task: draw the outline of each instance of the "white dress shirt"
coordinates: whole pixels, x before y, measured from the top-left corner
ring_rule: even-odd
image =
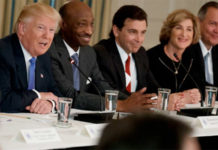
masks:
[[[63,41],[68,51],[70,57],[74,55],[76,53],[77,53],[79,57],[80,47],[79,47],[77,51],[76,51],[68,45],[66,41],[64,39]]]
[[[129,79],[129,76],[126,72],[125,74],[126,82],[126,86],[127,86],[129,82],[127,81],[130,80],[131,80],[131,92],[135,92],[136,91],[137,83],[137,73],[135,65],[135,60],[133,58],[131,53],[129,54],[130,56],[130,72],[131,76]],[[118,42],[115,42],[120,56],[121,58],[124,69],[125,72],[125,67],[126,61],[128,57],[128,55],[123,48],[120,47],[117,43]]]
[[[29,61],[32,57],[30,53],[25,49],[20,41],[19,40],[21,47],[24,57],[26,66],[27,76],[27,80],[29,84],[29,77],[28,72],[29,74],[30,61]],[[39,92],[35,89],[32,89],[32,91],[34,91],[37,95],[40,100],[41,96]],[[37,57],[36,58],[37,60]]]
[[[209,53],[208,62],[208,66],[205,66],[205,78],[207,76],[206,73],[206,69],[208,69],[209,75],[211,79],[211,81],[207,81],[208,83],[213,84],[214,83],[213,78],[214,80],[213,75],[213,69],[212,54],[212,47],[208,50],[205,45],[202,41],[203,40],[199,40],[199,42],[203,56],[204,59],[207,54],[208,53]]]

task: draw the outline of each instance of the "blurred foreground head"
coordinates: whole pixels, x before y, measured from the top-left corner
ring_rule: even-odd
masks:
[[[139,150],[160,150],[164,149],[171,150],[190,150],[188,149],[196,150],[200,150],[198,143],[195,138],[191,138],[190,135],[192,131],[191,127],[184,123],[178,120],[162,115],[154,113],[149,112],[139,115],[130,116],[121,120],[117,120],[108,125],[104,130],[101,138],[99,144],[98,150],[134,150],[132,149]]]

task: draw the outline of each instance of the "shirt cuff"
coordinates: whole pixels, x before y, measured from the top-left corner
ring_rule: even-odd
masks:
[[[54,113],[56,113],[56,108],[55,110],[56,106],[55,108],[56,104],[54,100],[52,100],[48,99],[48,102],[49,100],[52,104],[52,108],[51,112]]]
[[[41,99],[41,95],[40,94],[37,90],[33,89],[31,90],[36,93],[39,99]]]

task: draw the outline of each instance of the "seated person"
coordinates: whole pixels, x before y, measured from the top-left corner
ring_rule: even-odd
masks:
[[[60,12],[62,19],[60,28],[60,32],[55,36],[51,49],[52,70],[54,75],[54,77],[61,92],[65,96],[74,98],[73,107],[78,109],[99,110],[103,110],[101,104],[104,104],[104,99],[102,99],[100,95],[104,95],[105,90],[112,89],[110,85],[104,79],[100,71],[97,63],[95,51],[88,45],[90,41],[91,37],[93,33],[93,23],[94,19],[91,10],[85,3],[78,1],[70,1],[64,5],[60,8]],[[145,95],[143,94],[146,90],[146,88],[142,88],[142,89],[128,97],[128,95],[124,94],[121,91],[117,105],[117,111],[129,111],[145,109],[152,107],[154,107],[153,101],[149,99],[156,94],[149,94]],[[92,81],[94,87],[90,86],[87,81],[89,77]],[[98,92],[92,90],[97,88]]]
[[[151,92],[157,92],[158,84],[155,80],[150,70],[147,56],[146,51],[142,45],[145,37],[145,33],[147,29],[147,16],[146,12],[137,6],[131,5],[125,5],[120,8],[114,15],[112,24],[113,24],[109,39],[102,40],[94,46],[97,55],[97,59],[99,67],[105,79],[109,81],[110,85],[114,88],[119,90],[129,95],[133,92],[137,91],[144,87],[148,87],[146,93]],[[170,96],[171,110],[178,110],[185,105],[179,101],[181,95],[174,94]]]
[[[212,1],[208,1],[210,2],[205,3],[200,9],[198,13],[198,19],[200,23],[201,37],[199,41],[195,44],[190,47],[191,54],[194,58],[195,67],[196,69],[194,70],[197,70],[193,76],[194,76],[195,80],[202,81],[203,81],[202,92],[204,95],[205,87],[206,86],[213,86],[218,87],[218,72],[217,68],[218,64],[218,16],[218,2]]]
[[[190,135],[192,131],[191,127],[184,123],[180,121],[163,115],[152,113],[147,113],[139,115],[134,116],[130,116],[126,118],[120,120],[116,120],[107,125],[103,132],[96,150],[200,150],[199,142],[195,138],[191,138]]]
[[[147,55],[145,50],[142,44],[144,42],[145,34],[147,30],[147,16],[146,12],[137,6],[131,5],[125,5],[120,8],[115,14],[113,18],[112,24],[113,24],[109,39],[103,40],[97,43],[94,47],[97,55],[97,59],[99,67],[105,79],[111,83],[111,86],[124,92],[127,94],[130,94],[144,87],[147,87],[147,91],[153,92],[157,92],[158,85],[153,79],[149,68]]]
[[[60,94],[56,86],[51,72],[50,59],[48,54],[46,53],[51,44],[57,27],[60,20],[60,16],[56,10],[49,6],[41,3],[35,3],[30,5],[25,6],[21,12],[16,23],[16,32],[0,40],[0,87],[1,95],[0,108],[2,112],[20,112],[29,111],[29,112],[42,114],[49,113],[54,110],[57,103],[57,98]]]
[[[196,17],[188,11],[184,9],[180,9],[182,10],[177,10],[169,14],[162,27],[160,34],[160,42],[162,43],[148,50],[148,54],[150,65],[151,70],[156,80],[157,80],[161,87],[171,89],[171,93],[180,92],[178,93],[181,97],[181,101],[186,104],[189,103],[197,103],[201,100],[201,96],[198,85],[192,77],[191,74],[194,71],[192,67],[193,62],[193,58],[189,55],[185,55],[186,48],[192,44],[197,42],[199,38],[199,32],[198,28],[199,26]],[[182,58],[185,57],[185,59]]]

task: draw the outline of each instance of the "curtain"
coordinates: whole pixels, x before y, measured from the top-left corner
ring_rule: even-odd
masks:
[[[91,45],[95,44],[102,39],[107,38],[110,31],[111,25],[111,19],[110,21],[111,15],[111,1],[109,0],[92,0],[92,6],[91,6],[95,20],[94,23],[94,33],[92,37],[91,43],[90,43]]]
[[[65,3],[69,1],[70,0],[0,0],[0,38],[1,38],[10,34],[13,33],[15,23],[17,19],[20,12],[25,5],[36,2],[42,2],[48,4],[58,10]],[[94,33],[91,40],[90,45],[97,43],[100,39],[107,38],[110,30],[111,22],[110,18],[111,12],[110,14],[111,8],[111,1],[109,0],[80,0],[83,2],[89,5],[91,8],[95,19],[94,24]]]

